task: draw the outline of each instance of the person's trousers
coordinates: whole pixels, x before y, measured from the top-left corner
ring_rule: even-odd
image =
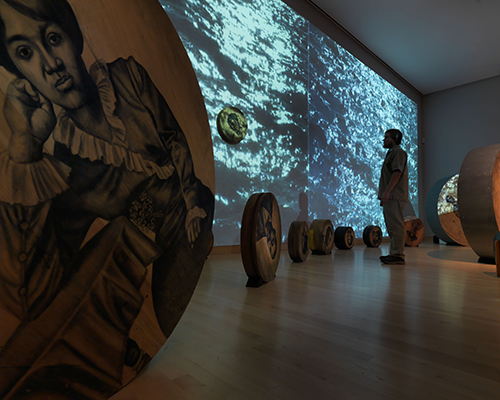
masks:
[[[400,257],[404,259],[405,234],[404,225],[404,219],[403,212],[406,202],[390,199],[383,207],[383,213],[387,229],[390,239],[390,248],[389,255]]]

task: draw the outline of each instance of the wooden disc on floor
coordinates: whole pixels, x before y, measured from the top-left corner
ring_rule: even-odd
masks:
[[[411,247],[416,247],[423,241],[425,232],[424,225],[420,219],[416,217],[405,217],[404,221],[405,237],[405,245]]]
[[[334,234],[334,240],[335,246],[339,249],[346,250],[350,250],[354,246],[355,242],[355,235],[354,231],[352,227],[336,227]]]
[[[327,219],[316,219],[311,223],[309,231],[310,248],[313,254],[318,254],[323,255],[331,253],[334,243],[334,233],[333,226],[331,221]]]
[[[288,236],[288,252],[291,259],[295,262],[302,262],[306,260],[308,256],[309,252],[309,230],[308,225],[306,221],[293,221],[290,226]]]
[[[241,253],[243,264],[249,280],[247,286],[259,286],[274,279],[279,262],[281,250],[281,221],[279,207],[275,197],[272,193],[254,193],[248,200],[243,213],[241,232]]]
[[[382,231],[380,227],[372,225],[368,225],[364,230],[363,235],[363,240],[364,244],[368,247],[378,247],[381,245],[382,241]]]

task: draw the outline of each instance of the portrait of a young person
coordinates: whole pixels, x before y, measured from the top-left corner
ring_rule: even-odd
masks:
[[[38,398],[87,399],[108,398],[124,385],[123,372],[126,367],[136,373],[152,358],[129,334],[144,303],[143,287],[150,284],[156,318],[165,338],[169,335],[188,303],[202,269],[210,239],[214,198],[212,190],[196,176],[193,159],[186,135],[169,105],[141,63],[132,56],[119,57],[110,61],[98,59],[88,66],[83,60],[84,32],[71,5],[65,0],[0,0],[0,65],[13,76],[5,92],[3,113],[10,132],[1,132],[8,144],[0,154],[1,190],[0,195],[0,305],[19,322],[0,350],[0,398]],[[104,227],[89,239],[89,231],[98,219]],[[152,268],[152,282],[147,282],[148,268]]]

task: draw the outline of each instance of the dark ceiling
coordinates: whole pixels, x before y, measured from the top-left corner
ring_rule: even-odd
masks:
[[[500,0],[312,0],[315,4],[419,91],[424,95],[476,81],[500,75]]]

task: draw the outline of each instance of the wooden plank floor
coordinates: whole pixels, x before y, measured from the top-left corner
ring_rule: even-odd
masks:
[[[290,262],[287,251],[283,252],[275,280],[259,288],[246,288],[246,276],[239,254],[210,255],[189,307],[169,340],[140,376],[111,399],[115,400],[218,399],[245,400],[364,399],[425,400],[500,399],[500,282],[493,265],[478,264],[476,255],[470,248],[440,245],[424,242],[417,248],[406,248],[407,266],[383,266],[377,258],[387,251],[387,243],[375,250],[357,244],[352,250],[336,250],[329,256],[309,256],[306,262],[299,264]]]

